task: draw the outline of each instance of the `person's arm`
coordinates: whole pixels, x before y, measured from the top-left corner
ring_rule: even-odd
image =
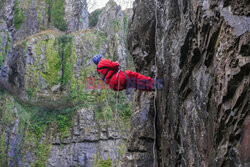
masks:
[[[106,67],[116,70],[118,70],[119,66],[119,63],[118,62],[114,62],[110,60],[104,59],[102,60],[101,60],[99,64],[98,63],[98,67],[100,63],[101,68],[102,67]]]

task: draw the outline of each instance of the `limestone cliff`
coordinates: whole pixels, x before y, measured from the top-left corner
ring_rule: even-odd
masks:
[[[250,85],[250,20],[249,16],[250,6],[249,0],[188,0],[184,1],[168,0],[134,0],[133,15],[127,14],[112,0],[102,9],[98,11],[100,15],[92,29],[88,29],[88,17],[85,0],[1,0],[0,6],[0,166],[103,166],[145,167],[180,166],[197,166],[248,167],[250,163],[250,146],[249,137],[250,117],[249,113]],[[156,79],[162,79],[164,87],[154,92],[135,91],[133,99],[133,112],[131,117],[131,104],[124,91],[117,96],[112,90],[100,90],[104,85],[95,86],[98,81],[92,79],[97,77],[91,58],[94,54],[101,53],[107,58],[120,61],[121,65],[127,69],[131,67],[126,47],[130,50],[136,71]],[[129,19],[129,29],[126,28]]]
[[[131,112],[130,108],[131,104],[128,100],[126,93],[119,93],[119,100],[113,90],[105,89],[103,82],[97,79],[96,67],[92,62],[92,56],[101,52],[106,58],[117,60],[119,56],[118,50],[126,50],[124,42],[118,43],[111,38],[109,33],[105,33],[105,28],[101,31],[96,28],[87,29],[88,21],[86,7],[86,1],[59,0],[55,1],[45,0],[6,0],[1,3],[0,12],[1,16],[0,21],[0,166],[49,166],[53,167],[70,166],[100,166],[101,164],[118,165],[124,152]],[[113,34],[118,39],[124,38],[125,34],[118,34],[125,27],[118,26],[110,27],[116,29]],[[118,9],[112,7],[108,9],[114,14],[108,17],[116,18],[116,13],[111,11]],[[123,15],[121,10],[119,17],[123,23]],[[126,59],[127,54],[122,56]]]
[[[1,2],[1,11],[0,16],[7,22],[8,28],[12,35],[15,40],[20,40],[44,30],[50,29],[70,32],[74,32],[79,30],[88,28],[88,16],[87,5],[86,0],[78,0],[80,1],[72,0],[55,0],[57,1],[49,0],[5,0]]]
[[[110,50],[109,55],[119,60],[120,66],[124,68],[128,66],[126,57],[127,53],[126,52],[127,50],[125,46],[126,41],[125,37],[127,26],[127,18],[121,9],[121,7],[116,4],[114,0],[110,0],[100,14],[99,19],[96,26],[97,29],[105,33],[105,34],[109,34],[108,37],[109,39],[114,41],[115,45],[114,46],[110,46],[110,48],[117,48],[115,49]]]
[[[131,125],[131,132],[128,143],[128,147],[123,166],[136,166],[140,167],[165,166],[226,166],[230,167],[243,166],[250,166],[250,154],[249,129],[250,125],[249,104],[250,61],[249,57],[250,35],[249,1],[245,0],[241,1],[235,0],[228,1],[218,0],[189,0],[185,1],[167,0],[135,0],[134,4],[132,21],[129,25],[128,46],[136,66],[137,71],[149,76],[163,79],[165,88],[157,91],[154,99],[154,93],[136,92],[134,100],[134,106]]]

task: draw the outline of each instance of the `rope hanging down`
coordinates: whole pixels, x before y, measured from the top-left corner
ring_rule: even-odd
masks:
[[[157,12],[158,2],[157,0],[153,1],[155,2],[155,79],[154,79],[156,82],[158,72],[157,63],[157,57],[158,53],[157,44],[157,25],[158,27]],[[154,120],[153,125],[154,123],[154,139],[153,150],[154,160],[153,167],[156,167],[156,157],[157,159],[156,154],[157,154],[156,150],[155,146],[156,148],[156,136],[157,138],[156,131],[156,113],[157,113],[156,109],[156,105],[157,89],[156,84],[155,82],[155,87],[154,104]]]
[[[120,68],[119,71],[117,73],[116,78],[118,75],[118,91],[116,93],[116,105],[115,118],[115,124],[117,120],[118,106],[118,100],[119,94],[118,94],[120,86],[120,77],[119,72],[120,74]]]
[[[118,103],[119,101],[118,102],[119,98],[118,100],[119,96],[118,92],[119,94],[120,82],[120,77],[119,72],[120,74],[120,68],[119,71],[117,73],[116,78],[118,75],[118,91],[116,93],[116,108],[114,117],[115,121],[115,125],[117,129],[118,128],[121,133],[121,128],[119,124],[118,122],[117,124],[117,120],[118,108]],[[120,154],[115,150],[116,151],[113,150],[118,158],[118,154]],[[117,139],[114,139],[115,143],[115,147],[117,144]],[[115,130],[117,130],[116,128]]]

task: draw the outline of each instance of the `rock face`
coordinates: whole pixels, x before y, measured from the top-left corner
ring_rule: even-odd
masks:
[[[74,117],[74,124],[70,132],[69,137],[65,138],[61,143],[59,136],[53,138],[51,151],[49,157],[47,166],[55,167],[66,166],[81,166],[92,167],[94,164],[96,154],[102,155],[107,160],[109,156],[112,160],[116,160],[121,159],[119,150],[120,146],[124,145],[124,141],[126,136],[122,136],[114,126],[109,125],[107,128],[99,122],[96,119],[93,111],[89,111],[85,109],[80,109],[82,110],[77,111]],[[64,147],[60,146],[64,143]]]
[[[128,66],[125,45],[127,20],[120,8],[113,1],[109,1],[100,16],[96,29],[76,31],[86,28],[87,22],[86,1],[65,0],[2,0],[0,4],[0,155],[0,166],[90,166],[103,164],[112,164],[117,167],[125,149],[124,140],[128,137],[127,150],[121,166],[153,167],[158,166],[246,166],[250,166],[249,155],[250,117],[249,113],[250,69],[250,34],[249,1],[200,0],[186,1],[164,0],[159,1],[141,0],[135,1],[127,39],[129,48],[138,72],[158,79],[162,79],[164,87],[154,92],[135,92],[130,134],[128,136],[126,123],[130,112],[128,109],[131,104],[127,102],[124,95],[120,93],[119,106],[115,105],[117,100],[113,91],[105,90],[92,90],[104,85],[93,86],[88,77],[97,77],[91,59],[92,55],[100,53],[113,60],[120,60],[121,66]],[[119,113],[112,112],[119,107]],[[117,119],[122,123],[117,125]],[[66,35],[63,31],[71,32]]]
[[[87,4],[86,0],[77,1],[75,0],[58,0],[54,1],[50,0],[6,0],[2,2],[3,6],[1,10],[1,14],[8,25],[8,29],[11,30],[12,36],[17,40],[21,40],[29,36],[40,32],[49,29],[56,29],[62,31],[74,32],[79,30],[88,28],[88,19]]]
[[[102,162],[107,160],[114,165],[118,165],[125,148],[126,132],[126,128],[120,128],[116,122],[110,121],[103,121],[98,118],[95,113],[88,108],[81,107],[74,112],[75,110],[68,108],[66,113],[64,109],[57,111],[49,111],[44,109],[32,108],[29,109],[20,104],[12,97],[0,91],[0,107],[1,111],[0,128],[1,135],[0,136],[0,166],[48,166],[52,167],[69,166],[82,166],[91,167],[95,164],[98,164],[99,158]],[[30,117],[36,121],[29,120]],[[49,122],[49,127],[45,124]],[[72,121],[70,118],[73,116]]]
[[[87,4],[86,0],[65,0],[65,16],[64,16],[68,26],[68,31],[73,32],[83,29],[87,29],[88,27],[88,17]]]
[[[118,27],[122,27],[124,26],[119,26],[119,24],[123,24],[123,19],[124,15],[122,11],[120,6],[117,5],[114,1],[115,0],[110,0],[106,5],[99,17],[98,22],[96,26],[99,29],[103,31],[107,34],[113,34],[118,32],[120,36],[122,36],[123,30],[123,29],[118,30],[117,26]]]
[[[1,53],[0,58],[0,62],[1,86],[10,91],[23,101],[41,106],[43,105],[47,108],[57,108],[57,106],[71,106],[81,101],[80,99],[90,91],[86,91],[86,76],[98,77],[94,73],[95,68],[92,62],[92,56],[98,53],[102,53],[105,57],[117,60],[120,58],[121,65],[127,64],[125,42],[123,37],[125,36],[123,20],[123,14],[120,7],[114,2],[110,1],[104,9],[109,11],[113,14],[101,16],[101,20],[111,20],[104,23],[108,25],[112,23],[114,27],[104,27],[99,31],[95,29],[87,30],[82,30],[68,34],[69,35],[53,30],[48,30],[37,33],[23,40],[17,40],[8,29],[8,25],[4,21],[0,24],[1,32],[1,45],[0,49]],[[72,2],[66,2],[72,5],[74,4],[72,8],[79,5]],[[75,11],[68,6],[66,11]],[[77,27],[68,22],[67,26]],[[119,22],[113,22],[115,18],[119,18]],[[70,17],[69,20],[73,21]]]
[[[119,93],[119,107],[116,103],[116,95],[113,91],[106,88],[102,81],[98,80],[95,66],[92,61],[93,55],[100,53],[104,54],[106,58],[116,60],[121,54],[116,51],[126,51],[124,41],[117,42],[120,37],[118,32],[123,32],[124,27],[120,25],[110,28],[117,40],[112,39],[105,29],[99,30],[95,28],[86,30],[88,23],[88,14],[86,10],[86,1],[65,0],[7,0],[0,2],[0,115],[0,166],[14,167],[19,166],[49,166],[53,167],[70,166],[99,166],[103,164],[118,166],[124,153],[127,134],[131,103],[129,102],[125,93]],[[117,4],[115,8],[109,8],[110,11],[117,10]],[[124,15],[121,11],[118,16]],[[123,54],[125,61],[127,55]],[[112,19],[117,17],[112,15]]]
[[[132,21],[129,25],[128,46],[135,63],[137,71],[149,76],[164,79],[164,88],[156,92],[155,99],[148,93],[136,92],[134,111],[132,118],[132,126],[127,152],[123,162],[123,166],[227,166],[250,166],[249,147],[249,121],[250,77],[249,73],[250,69],[249,49],[250,43],[250,34],[249,1],[239,1],[235,0],[229,1],[207,0],[183,1],[165,0],[161,1],[135,0],[133,9],[134,13]]]
[[[105,7],[100,14],[96,27],[99,30],[107,34],[109,39],[114,41],[115,45],[109,47],[116,47],[117,49],[112,52],[109,52],[109,56],[110,55],[118,60],[119,60],[120,65],[124,68],[128,66],[128,62],[126,60],[126,55],[127,55],[126,51],[126,47],[125,47],[127,23],[128,18],[124,16],[124,14],[120,6],[117,5],[114,1],[115,0],[109,0]]]

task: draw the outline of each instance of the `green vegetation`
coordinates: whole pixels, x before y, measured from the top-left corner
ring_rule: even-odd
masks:
[[[68,135],[68,130],[73,124],[73,118],[76,108],[69,108],[61,110],[52,110],[39,108],[26,105],[24,106],[15,101],[15,99],[4,93],[0,92],[0,133],[0,166],[6,166],[8,158],[7,153],[7,146],[5,141],[6,137],[6,133],[1,131],[2,130],[11,127],[17,118],[15,111],[15,108],[20,118],[18,133],[24,137],[20,146],[20,157],[24,160],[26,155],[26,151],[30,151],[36,155],[36,160],[30,165],[35,167],[39,166],[40,167],[46,166],[48,157],[51,147],[50,140],[49,142],[50,137],[46,138],[42,138],[42,134],[47,134],[48,130],[52,130],[48,127],[54,127],[53,130],[55,132],[51,132],[51,134],[55,133],[60,134],[61,140]]]
[[[8,157],[6,143],[5,145],[6,134],[4,131],[0,136],[0,166],[8,166]]]
[[[113,116],[112,117],[112,112],[111,105],[110,107],[107,103],[105,106],[99,105],[101,104],[96,104],[96,111],[95,109],[96,118],[99,120],[104,120],[106,122],[112,120]]]
[[[0,121],[2,125],[6,126],[10,126],[11,123],[14,122],[14,121],[16,117],[15,118],[15,113],[13,112],[14,106],[13,100],[8,98],[7,99],[1,96],[1,93],[0,95]]]
[[[4,51],[4,58],[7,58],[8,54],[8,50],[10,49],[10,45],[11,41],[9,33],[7,33],[6,37],[7,35],[7,38]]]
[[[36,61],[34,65],[31,64],[27,66],[27,85],[26,90],[27,94],[30,99],[35,95],[33,94],[39,90],[40,75],[42,76],[48,84],[51,89],[54,86],[59,84],[60,90],[64,90],[65,87],[69,82],[71,87],[70,87],[72,91],[71,95],[73,96],[76,92],[74,92],[76,88],[76,81],[74,75],[72,75],[73,68],[76,61],[76,55],[72,36],[63,35],[58,37],[55,39],[51,38],[42,40],[38,40],[34,48],[35,56],[34,60]],[[47,58],[41,67],[41,61],[42,61],[40,57],[44,55]],[[42,72],[41,69],[45,69]]]
[[[119,19],[117,19],[113,21],[113,27],[115,32],[118,32],[121,27],[121,20]]]
[[[95,106],[94,109],[95,110],[96,118],[100,121],[108,122],[114,120],[115,113],[118,119],[118,123],[122,125],[123,128],[129,127],[129,124],[132,113],[132,103],[128,101],[127,96],[126,98],[125,92],[119,92],[119,93],[118,97],[116,94],[117,93],[112,90],[108,89],[103,89],[99,91],[95,91],[93,94],[95,101],[92,105]],[[116,109],[117,109],[117,113],[116,114]]]
[[[123,125],[129,126],[129,121],[131,114],[131,104],[128,100],[124,92],[119,92],[118,98],[115,92],[109,89],[95,90],[86,90],[86,78],[95,75],[96,67],[88,64],[89,57],[83,57],[82,55],[76,55],[76,47],[72,36],[67,35],[59,36],[55,36],[46,32],[40,36],[40,34],[32,38],[32,55],[30,55],[31,62],[26,64],[25,82],[26,90],[31,105],[24,104],[20,104],[13,98],[8,95],[0,93],[0,127],[6,128],[15,122],[17,115],[13,110],[16,108],[20,119],[19,132],[23,142],[20,146],[20,155],[24,160],[28,150],[37,157],[30,166],[46,166],[48,156],[51,148],[51,134],[59,134],[61,141],[68,136],[69,130],[73,125],[73,117],[77,109],[85,107],[95,111],[96,117],[100,122],[112,122],[116,113],[118,122]],[[95,30],[90,30],[80,34],[80,45],[76,45],[84,52],[84,56],[89,55],[93,55],[100,52],[100,50],[104,50],[104,45],[107,45],[107,38],[105,34]],[[67,26],[64,17],[64,0],[45,0],[48,5],[48,11],[49,19],[53,25],[62,31],[67,31]],[[34,107],[36,101],[40,100],[39,105],[46,105],[47,100],[51,98],[55,101],[64,101],[63,97],[77,106],[65,109],[51,109],[38,107]],[[0,166],[6,166],[7,161],[6,146],[5,141],[6,135],[0,128]],[[20,28],[24,20],[24,16],[23,9],[19,7],[19,2],[15,1],[15,23],[16,29]],[[100,158],[96,159],[95,165],[99,167],[109,167],[113,165],[110,157],[106,160]],[[10,37],[8,36],[7,44],[2,48],[0,48],[0,65],[3,63],[1,59],[6,57],[10,46]],[[90,24],[94,26],[97,22],[101,11],[94,13]],[[20,43],[25,49],[24,53],[27,52],[31,42],[28,40]],[[77,56],[81,59],[82,65],[77,66],[80,69],[76,75],[76,64]],[[120,27],[121,20],[116,20],[113,25],[117,32]],[[55,91],[51,89],[57,86],[61,88]],[[125,146],[121,146],[120,152],[123,153]]]
[[[27,81],[26,91],[29,98],[33,100],[36,96],[40,96],[39,92],[43,91],[41,87],[41,78],[44,78],[46,87],[50,96],[45,98],[49,99],[69,102],[73,104],[79,104],[79,102],[86,107],[92,106],[95,111],[97,117],[99,121],[109,122],[113,120],[115,115],[121,124],[129,126],[129,121],[131,114],[131,107],[132,105],[128,100],[124,92],[119,92],[118,104],[116,101],[116,93],[112,90],[107,89],[95,90],[86,90],[86,78],[94,74],[97,79],[96,67],[91,65],[79,66],[80,71],[76,76],[76,51],[73,36],[65,35],[53,38],[45,34],[46,36],[36,42],[34,49],[35,54],[33,56],[35,61],[34,64],[30,64],[26,66],[27,71],[26,75]],[[96,30],[91,30],[79,35],[80,39],[80,45],[85,52],[86,55],[93,55],[99,52],[105,43],[107,37],[102,33]],[[58,87],[55,93],[51,91],[55,86]],[[42,129],[35,128],[38,133]],[[80,58],[85,61],[89,58]],[[88,49],[84,46],[90,46]],[[99,82],[99,84],[104,84],[103,82]],[[63,120],[62,116],[59,120]],[[65,96],[64,92],[68,94]],[[42,127],[40,124],[38,127]]]
[[[120,157],[124,157],[123,156],[125,153],[126,149],[126,145],[123,143],[119,146],[118,150],[119,148]]]
[[[0,33],[0,67],[2,66],[3,62],[3,60],[6,60],[8,56],[7,57],[8,53],[8,52],[11,46],[10,47],[11,41],[11,40],[10,36],[8,32],[4,31],[4,33],[3,31],[1,35]],[[2,46],[2,41],[4,37],[6,37],[6,41],[4,46]]]
[[[51,144],[45,143],[38,143],[36,147],[35,154],[38,159],[33,163],[31,163],[31,167],[45,167],[47,166],[47,162],[48,156],[50,152],[51,148]]]
[[[54,127],[54,133],[60,134],[60,139],[62,140],[68,135],[68,131],[69,127],[72,127],[73,120],[73,116],[75,112],[75,108],[71,108],[60,110],[51,110],[26,106],[22,108],[23,112],[24,112],[29,115],[29,119],[26,120],[26,124],[30,125],[29,126],[25,128],[29,130],[23,133],[26,133],[27,142],[26,144],[29,145],[31,144],[29,143],[33,143],[34,147],[29,149],[33,150],[37,158],[35,162],[30,165],[35,167],[38,166],[45,167],[47,163],[48,156],[50,152],[51,146],[50,142],[48,141],[49,137],[42,141],[41,142],[42,134],[47,132],[49,128],[50,127]],[[24,113],[20,114],[24,116]],[[24,146],[25,147],[25,143]]]
[[[14,9],[14,25],[17,31],[18,30],[21,28],[21,27],[24,21],[25,17],[23,10],[20,6],[20,5],[19,1],[15,0]]]
[[[126,38],[128,31],[128,18],[127,14],[124,14],[123,23],[123,27],[124,35]]]
[[[46,2],[48,5],[48,12],[49,22],[51,22],[52,20],[53,25],[57,28],[62,31],[66,31],[67,29],[67,24],[65,20],[64,19],[65,12],[64,11],[64,0],[46,0]]]
[[[109,155],[107,160],[103,159],[105,158],[99,157],[99,152],[98,154],[94,156],[94,167],[112,167],[112,161],[110,157]]]
[[[74,64],[73,60],[71,58],[75,57],[75,55],[71,53],[73,53],[72,39],[73,37],[71,36],[60,36],[59,38],[58,36],[59,54],[61,58],[62,70],[61,85],[62,90],[71,78],[71,68],[72,64]]]
[[[47,60],[48,65],[44,68],[47,70],[43,73],[42,74],[43,77],[46,81],[51,87],[54,85],[58,84],[60,80],[59,72],[61,67],[61,60],[59,56],[58,52],[54,47],[54,41],[51,39],[49,39],[48,42],[44,41],[41,41],[41,42],[46,44],[46,49],[45,53]],[[39,45],[36,46],[40,47]]]
[[[6,98],[4,97],[6,96],[2,96],[2,92],[0,92],[0,129],[0,166],[7,166],[8,164],[8,155],[6,141],[6,135],[5,131],[6,129],[5,127],[11,126],[15,120],[16,118],[16,116],[14,112],[13,113],[14,107],[14,103],[12,99]]]
[[[49,125],[56,125],[57,129],[57,132],[63,134],[66,132],[68,132],[68,127],[71,127],[72,125],[73,120],[73,116],[75,112],[75,108],[69,108],[61,110],[50,110],[46,109],[46,110],[39,108],[29,108],[29,107],[25,109],[31,114],[31,120],[32,125],[31,129],[34,134],[39,138],[42,133]]]
[[[44,5],[44,1],[41,2],[41,0],[37,0],[36,8],[37,18],[38,21],[40,26],[41,30],[45,30],[49,27],[46,26],[49,26],[43,23],[44,15],[44,11],[43,7]],[[45,1],[48,5],[48,0],[46,0]],[[47,5],[47,10],[49,9]]]
[[[64,0],[56,0],[53,5],[52,7],[51,18],[53,23],[55,27],[62,31],[66,31],[67,29],[67,24],[64,19]]]
[[[98,21],[100,15],[103,10],[104,9],[96,9],[96,10],[91,13],[90,12],[89,19],[89,26],[91,27],[95,27],[97,25]]]
[[[79,78],[73,78],[70,80],[71,84],[71,92],[74,92],[74,96],[70,96],[76,101],[84,101],[85,106],[91,106],[95,112],[96,117],[99,121],[103,121],[109,123],[111,123],[114,119],[115,114],[117,115],[117,119],[119,119],[119,123],[126,126],[121,127],[127,128],[129,125],[129,120],[131,116],[132,112],[131,107],[132,109],[132,103],[128,101],[127,97],[124,92],[119,92],[119,101],[116,106],[116,94],[113,90],[107,89],[91,90],[85,90],[86,86],[86,78],[95,74],[94,77],[98,78],[96,72],[96,67],[91,65],[89,66],[84,66],[81,70],[83,71],[81,72]],[[86,55],[93,55],[99,53],[100,48],[101,48],[107,39],[105,34],[95,30],[91,30],[81,36],[82,46],[86,46],[90,45],[91,47],[86,50]],[[94,86],[96,87],[101,84],[105,85],[101,80],[100,82],[95,80]],[[118,113],[116,113],[116,107]],[[104,55],[107,56],[109,55]],[[84,50],[85,51],[85,47]]]
[[[107,38],[107,36],[103,33],[99,31],[95,30],[94,33],[94,35],[98,37],[98,39],[93,43],[96,45],[94,45],[97,50],[100,50],[101,46],[103,45]]]
[[[6,138],[5,127],[10,126],[15,119],[16,118],[14,112],[13,114],[14,105],[12,99],[6,98],[4,97],[6,96],[2,96],[2,92],[0,92],[0,125],[1,129],[0,130],[0,166],[7,166],[8,162],[8,155],[7,151]]]
[[[2,52],[0,52],[0,69],[3,63],[3,59]]]
[[[26,91],[29,98],[30,99],[32,98],[35,93],[38,89],[39,81],[39,79],[42,74],[42,73],[38,68],[40,63],[38,58],[37,60],[38,55],[39,56],[43,55],[43,50],[47,48],[47,46],[46,48],[47,42],[45,41],[38,41],[36,45],[34,47],[34,52],[35,52],[37,57],[35,57],[34,56],[35,61],[34,65],[27,65],[26,70]],[[22,45],[26,47],[25,51],[27,51],[27,43],[23,43]]]

